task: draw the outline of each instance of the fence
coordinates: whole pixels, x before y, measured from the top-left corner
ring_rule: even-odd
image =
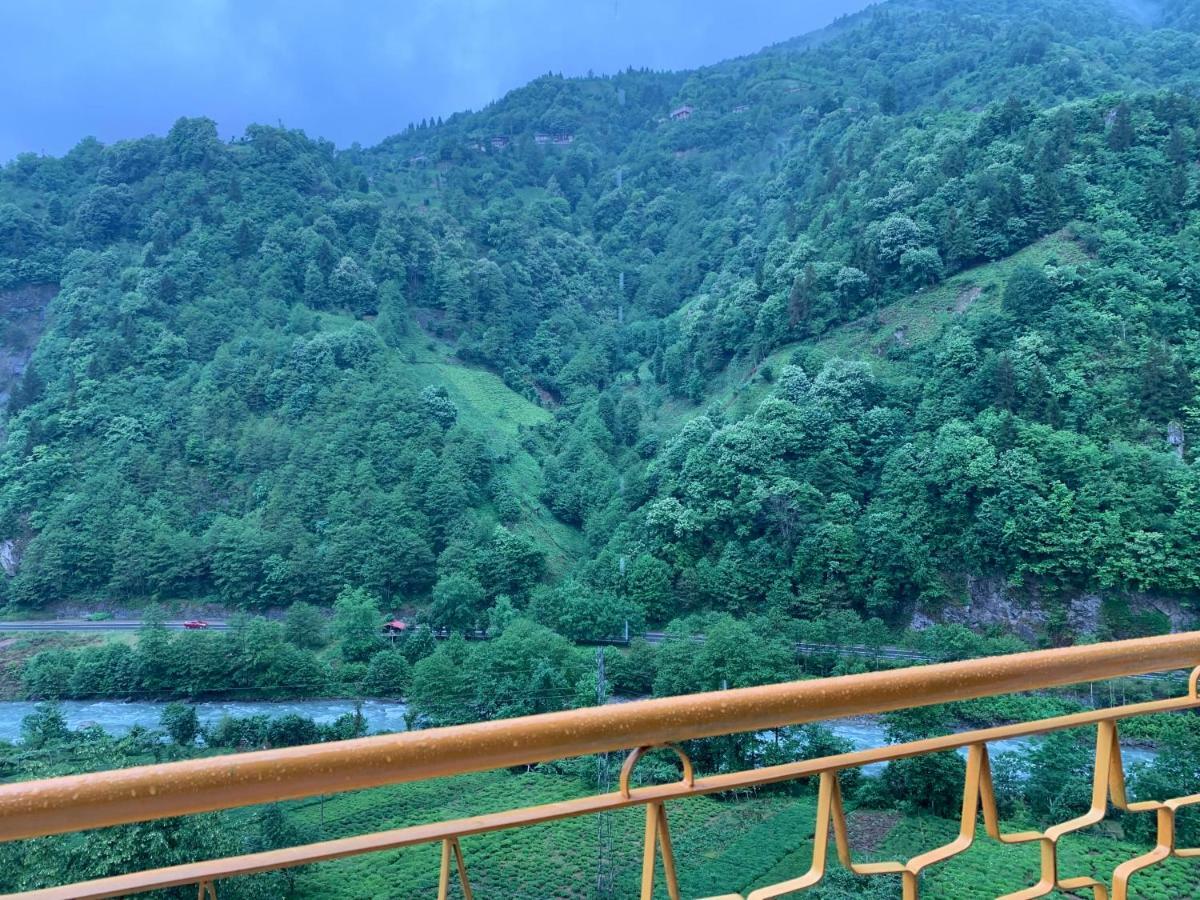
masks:
[[[1180,808],[1200,804],[1200,795],[1128,802],[1118,742],[1118,722],[1134,716],[1200,708],[1196,667],[1184,696],[972,731],[775,766],[699,777],[679,744],[684,741],[1200,665],[1200,632],[644,701],[317,745],[239,754],[0,786],[0,842],[630,749],[615,792],[281,849],[128,874],[14,895],[42,900],[114,897],[181,885],[197,885],[200,899],[215,900],[219,880],[370,852],[440,842],[439,898],[446,898],[455,875],[467,900],[472,897],[463,837],[636,806],[646,808],[641,897],[651,898],[660,861],[667,894],[679,900],[677,865],[670,838],[668,805],[680,799],[811,777],[819,781],[811,867],[794,878],[750,892],[745,900],[765,900],[804,890],[824,877],[830,829],[841,863],[862,876],[899,875],[905,900],[919,897],[921,871],[965,851],[975,840],[980,815],[989,838],[1005,843],[1036,843],[1040,846],[1041,880],[1006,896],[1035,897],[1058,891],[1090,890],[1097,899],[1110,896],[1101,876],[1111,875],[1112,898],[1126,898],[1131,875],[1166,858],[1200,855],[1200,850],[1175,846],[1175,815]],[[857,863],[848,835],[839,782],[842,770],[959,748],[968,750],[959,833],[955,840],[905,861]],[[1092,803],[1087,813],[1039,831],[1005,833],[997,815],[987,744],[1081,726],[1097,727]],[[1110,807],[1156,815],[1157,846],[1108,873],[1060,874],[1056,847],[1063,836],[1101,822]],[[668,746],[679,756],[682,776],[678,783],[632,788],[631,772],[648,750]]]

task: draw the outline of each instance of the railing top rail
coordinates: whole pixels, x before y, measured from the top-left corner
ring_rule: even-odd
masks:
[[[520,765],[657,744],[791,725],[1200,665],[1200,631],[847,676],[658,699],[325,744],[216,757],[0,786],[0,841],[25,838]]]
[[[672,783],[642,787],[629,793],[618,791],[452,820],[406,826],[385,831],[328,840],[312,844],[186,864],[23,893],[24,900],[94,900],[325,861],[331,859],[552,821],[556,819],[606,812],[652,802],[730,791],[917,756],[1150,714],[1195,709],[1200,701],[1193,695],[1048,718],[1025,723],[998,726],[748,770],[728,772]]]

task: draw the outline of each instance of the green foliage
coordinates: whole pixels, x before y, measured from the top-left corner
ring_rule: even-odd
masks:
[[[470,721],[526,715],[573,706],[579,695],[577,689],[589,656],[552,631],[525,619],[516,619],[493,641],[467,643],[459,633],[439,645],[434,653],[419,660],[413,667],[411,688],[408,695],[410,723],[437,726]],[[594,702],[594,686],[588,702]]]
[[[70,734],[60,707],[54,702],[39,703],[32,713],[22,719],[21,727],[22,743],[33,750],[60,744],[69,739]]]
[[[911,812],[922,810],[944,817],[950,817],[961,804],[962,786],[965,775],[965,762],[952,750],[890,762],[882,774],[878,787],[883,797]],[[953,724],[945,710],[937,707],[920,707],[886,714],[884,718],[889,742],[910,742],[944,734],[953,730]]]
[[[420,625],[413,631],[407,634],[400,645],[400,650],[412,665],[432,654],[436,648],[436,641],[430,628],[425,625]]]
[[[303,650],[286,641],[280,623],[242,616],[234,619],[228,632],[185,631],[173,633],[154,621],[151,613],[151,623],[142,629],[136,646],[113,642],[70,650],[50,649],[31,656],[23,665],[22,680],[26,695],[34,699],[46,697],[79,699],[112,698],[173,698],[190,699],[221,695],[233,690],[269,697],[320,695],[331,689],[332,672],[311,650]]]
[[[411,674],[409,662],[399,650],[386,650],[371,657],[363,684],[363,692],[371,696],[397,698],[404,696],[409,686]]]
[[[485,597],[484,589],[476,580],[465,574],[452,574],[442,579],[435,585],[430,610],[430,618],[434,625],[458,631],[474,627],[478,620]]]
[[[673,623],[667,632],[667,639],[657,652],[657,672],[654,683],[654,693],[661,696],[759,685],[794,679],[797,675],[794,653],[784,637],[761,630],[753,623],[735,620],[727,616],[718,616],[706,630],[703,643],[697,646],[692,637],[697,633],[693,623],[686,620]]]
[[[191,746],[199,733],[199,722],[195,707],[180,703],[170,703],[163,710],[161,716],[161,726],[175,743],[181,746]]]
[[[325,644],[326,619],[318,608],[302,601],[297,601],[288,608],[284,624],[285,637],[289,642],[302,649],[317,649]]]
[[[380,634],[383,620],[380,608],[379,599],[360,588],[347,587],[338,596],[334,604],[334,613],[331,630],[333,635],[340,643],[341,656],[348,662],[365,662],[384,647]]]
[[[1191,448],[1200,425],[1196,146],[1200,115],[1192,78],[1200,58],[1191,9],[1171,0],[1154,27],[1134,24],[1098,0],[976,0],[872,7],[815,41],[800,40],[688,74],[630,70],[605,78],[542,77],[479,112],[412,127],[374,148],[338,150],[288,129],[257,126],[226,144],[208,119],[180,119],[166,136],[104,146],[87,139],[62,159],[25,155],[0,169],[0,291],[55,284],[43,334],[6,414],[0,460],[0,537],[24,549],[16,574],[0,580],[3,601],[26,609],[61,601],[214,599],[244,611],[291,606],[286,639],[301,654],[321,642],[313,611],[352,590],[454,629],[508,630],[517,611],[578,639],[708,611],[814,621],[842,611],[894,626],[961,599],[982,576],[1045,608],[1050,640],[1073,640],[1065,601],[1083,594],[1168,596],[1192,607],[1200,595],[1200,482]],[[178,689],[174,642],[148,631],[134,657],[42,657],[25,675],[35,697]],[[364,664],[380,646],[363,603],[338,600],[343,661]],[[321,681],[320,665],[269,642],[277,679]],[[1111,608],[1104,627],[1115,634],[1156,632],[1165,621]],[[184,683],[208,686],[217,667],[213,646],[195,640],[199,660]],[[706,682],[665,649],[663,686]],[[986,651],[962,635],[940,634],[939,656]],[[687,121],[659,120],[684,102],[695,110]],[[571,134],[569,145],[538,143],[536,133]]]

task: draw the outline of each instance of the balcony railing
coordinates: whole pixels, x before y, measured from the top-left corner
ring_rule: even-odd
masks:
[[[1130,803],[1126,797],[1117,723],[1129,717],[1200,708],[1195,667],[1184,696],[966,732],[769,767],[698,777],[678,744],[683,741],[1128,676],[1200,666],[1200,633],[1191,633],[653,700],[317,745],[222,756],[0,786],[0,841],[9,841],[629,749],[616,792],[276,850],[121,875],[9,896],[55,900],[111,897],[195,884],[201,899],[215,900],[219,880],[390,849],[440,842],[439,898],[445,899],[456,876],[467,900],[473,897],[462,840],[473,835],[638,806],[646,808],[641,897],[652,897],[659,862],[669,897],[680,898],[667,806],[682,799],[810,777],[819,779],[811,868],[788,880],[750,892],[746,900],[780,897],[818,884],[825,874],[830,828],[841,863],[860,876],[899,875],[904,898],[918,898],[921,872],[967,850],[975,842],[979,816],[991,840],[1040,845],[1040,881],[1005,896],[1030,899],[1057,891],[1088,891],[1099,898],[1126,898],[1132,875],[1169,857],[1200,856],[1200,848],[1179,848],[1175,838],[1176,811],[1200,803],[1200,794]],[[850,841],[838,779],[842,770],[960,748],[967,748],[960,831],[956,839],[905,861],[857,862]],[[1004,832],[998,817],[989,764],[988,743],[1091,725],[1097,732],[1091,808],[1082,815],[1039,831]],[[1059,869],[1057,844],[1066,835],[1099,823],[1111,808],[1156,815],[1157,843],[1149,852],[1121,863],[1112,873],[1063,874]],[[648,749],[671,747],[683,763],[678,783],[633,788],[631,772]]]

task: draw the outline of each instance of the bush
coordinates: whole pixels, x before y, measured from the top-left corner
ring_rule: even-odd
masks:
[[[183,746],[190,746],[194,744],[199,731],[199,722],[195,708],[187,704],[179,703],[170,703],[163,710],[160,721],[162,727],[176,744]]]
[[[397,650],[388,650],[375,655],[368,664],[363,684],[363,693],[369,696],[379,697],[400,698],[405,694],[409,686],[411,673],[409,665],[403,654]]]

